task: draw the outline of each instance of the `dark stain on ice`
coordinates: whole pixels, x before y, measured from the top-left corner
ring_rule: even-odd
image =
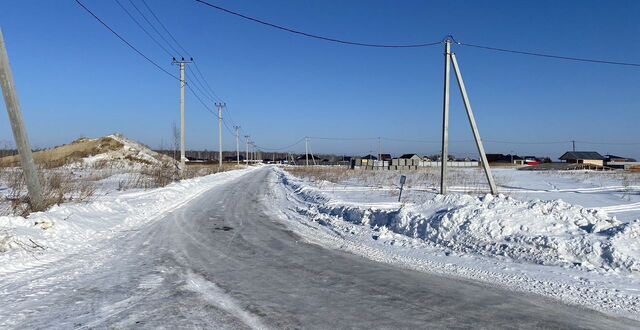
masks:
[[[233,227],[227,226],[224,226],[220,227],[216,227],[213,229],[217,230],[228,231],[233,230]]]

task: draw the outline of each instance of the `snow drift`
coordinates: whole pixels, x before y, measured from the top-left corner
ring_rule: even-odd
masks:
[[[544,265],[554,265],[604,271],[640,271],[640,219],[630,223],[622,223],[603,212],[569,204],[561,200],[545,201],[520,201],[503,195],[476,197],[468,195],[437,195],[424,203],[412,204],[363,205],[335,200],[288,174],[280,172],[280,179],[294,194],[300,204],[296,210],[321,223],[331,219],[338,219],[375,228],[379,234],[373,238],[394,243],[392,232],[423,240],[433,245],[464,253],[470,253],[499,258],[507,258],[517,262],[527,262]]]

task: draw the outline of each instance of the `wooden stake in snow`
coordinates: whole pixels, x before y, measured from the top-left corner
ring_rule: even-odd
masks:
[[[25,175],[26,181],[31,207],[33,211],[42,211],[44,207],[42,194],[42,190],[35,166],[29,141],[23,119],[12,73],[2,31],[0,29],[0,82],[14,137],[19,154],[22,168]]]

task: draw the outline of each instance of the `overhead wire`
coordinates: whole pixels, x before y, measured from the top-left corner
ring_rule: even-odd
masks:
[[[160,37],[172,51],[176,54],[180,54],[180,52],[170,43],[168,41],[164,36],[147,17],[138,7],[132,0],[128,0],[129,2],[139,14]]]
[[[326,41],[343,44],[358,46],[380,48],[416,48],[432,46],[443,43],[443,41],[430,42],[426,43],[406,44],[381,44],[358,42],[328,37],[309,33],[297,30],[273,23],[268,22],[257,18],[248,16],[213,4],[202,0],[195,0],[195,1],[204,5],[222,12],[273,28],[302,36]]]
[[[575,57],[558,55],[535,52],[524,51],[502,48],[481,45],[468,43],[456,42],[458,44],[462,46],[470,47],[487,50],[501,52],[532,56],[549,58],[565,60],[583,62],[603,64],[619,65],[623,66],[640,67],[640,63],[624,62],[605,60]]]
[[[75,2],[95,19],[100,23],[125,44],[139,55],[158,69],[177,80],[180,81],[180,78],[161,67],[160,65],[151,59],[134,46],[123,37],[119,34],[107,24],[88,8],[79,0],[75,0]]]
[[[203,93],[205,94],[207,98],[214,102],[221,102],[222,100],[215,95],[212,94],[206,87],[196,73],[197,72],[192,69],[191,70],[191,66],[187,66],[187,69],[191,74],[194,79],[195,82],[200,86]],[[195,61],[191,63],[195,64]]]
[[[185,85],[196,98],[208,112],[219,118],[217,114],[207,105],[191,86],[195,87],[202,96],[215,102],[215,99],[208,94],[204,85],[198,78],[198,76],[187,65],[187,70],[193,73],[194,83],[190,84],[185,80]],[[122,4],[119,0],[115,0],[116,2],[127,14],[145,33],[149,37],[170,56],[174,56],[138,22]],[[162,39],[172,50],[178,53],[177,49],[171,45],[171,44],[154,25],[135,4],[132,0],[129,0],[130,3],[143,18]],[[177,41],[155,14],[144,0],[143,3],[165,31],[188,56],[191,55]]]
[[[540,142],[518,141],[505,141],[486,139],[482,139],[483,142],[494,143],[508,144],[533,145],[558,144],[562,144],[571,143],[572,141],[571,140],[561,141],[544,141]]]
[[[299,144],[305,140],[304,136],[303,138],[302,138],[291,144],[283,147],[275,148],[270,148],[264,147],[257,145],[253,144],[260,149],[265,150],[272,151],[276,151],[288,149]]]
[[[337,39],[302,32],[250,17],[209,3],[201,0],[194,0],[200,3],[233,15],[278,29],[312,38],[352,45],[391,48],[412,48],[429,46],[442,43],[441,41],[432,43],[396,45],[370,44]],[[595,63],[640,67],[639,63],[622,62],[563,56],[541,53],[529,52],[457,42],[459,45],[495,51],[567,60]],[[166,70],[137,48],[118,33],[79,0],[74,0],[77,4],[113,34],[135,52],[164,73],[179,81],[180,78]],[[213,101],[221,99],[215,93],[194,61],[197,75],[189,69],[195,79],[194,87],[205,97]],[[156,39],[140,23],[119,1],[115,1],[135,23],[168,55],[172,56],[171,52]],[[188,52],[173,36],[148,5],[145,0],[141,0],[147,9],[168,35],[186,54],[190,56]],[[563,141],[533,142],[500,141],[487,139],[482,142],[513,144],[561,144],[573,142],[569,140]],[[144,19],[173,51],[179,53],[163,35],[155,27],[135,4],[130,0],[131,4]],[[204,102],[200,96],[190,85],[185,82],[186,86],[207,111],[219,118],[217,114]],[[440,141],[415,140],[379,137],[387,141],[429,143],[440,143]],[[329,140],[374,140],[379,138],[346,138],[326,137],[307,137],[312,139]],[[640,145],[640,143],[616,143],[581,141],[574,141],[579,143],[590,144],[613,145]],[[267,150],[282,150],[299,144],[304,138],[289,146],[278,148],[261,148]],[[226,128],[231,134],[235,134],[224,119],[222,120]],[[229,118],[233,126],[237,126],[233,120]],[[469,140],[457,142],[469,142]],[[202,80],[198,79],[198,74]]]
[[[206,79],[199,67],[196,60],[193,61],[194,66],[202,79],[206,85],[208,89],[212,94],[214,96],[220,101],[223,102],[224,100],[218,96]]]
[[[199,67],[196,60],[193,60],[193,57],[188,50],[184,47],[182,45],[166,26],[159,17],[148,4],[145,0],[141,0],[141,1],[145,7],[154,18],[155,20],[166,33],[169,37],[188,57],[192,58],[192,62],[198,74],[197,76],[187,65],[187,69],[193,74],[193,78],[195,78],[196,84],[200,84],[201,88],[197,88],[205,95],[205,97],[214,102],[224,102],[222,98],[219,97],[211,87],[211,86]],[[199,74],[200,78],[197,78]],[[168,43],[168,41],[164,40]]]
[[[188,57],[194,57],[189,54],[189,53],[178,41],[162,22],[155,13],[150,7],[145,0],[141,0],[143,4],[152,15],[159,24],[163,30],[164,30],[180,49],[182,49]]]
[[[148,32],[146,28],[143,27],[140,23],[119,0],[114,0],[120,7],[133,21],[147,36],[169,56],[172,57],[176,56],[178,54],[173,54],[154,37],[152,36],[150,32]]]

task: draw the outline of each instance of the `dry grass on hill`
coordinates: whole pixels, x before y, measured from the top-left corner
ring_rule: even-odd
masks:
[[[35,152],[33,155],[35,163],[39,166],[45,168],[54,168],[80,161],[85,158],[111,151],[115,151],[124,147],[124,144],[111,137],[104,137],[99,139],[80,139],[66,145],[47,150]],[[18,155],[15,155],[2,158],[0,158],[0,167],[15,167],[20,166],[20,160]]]

